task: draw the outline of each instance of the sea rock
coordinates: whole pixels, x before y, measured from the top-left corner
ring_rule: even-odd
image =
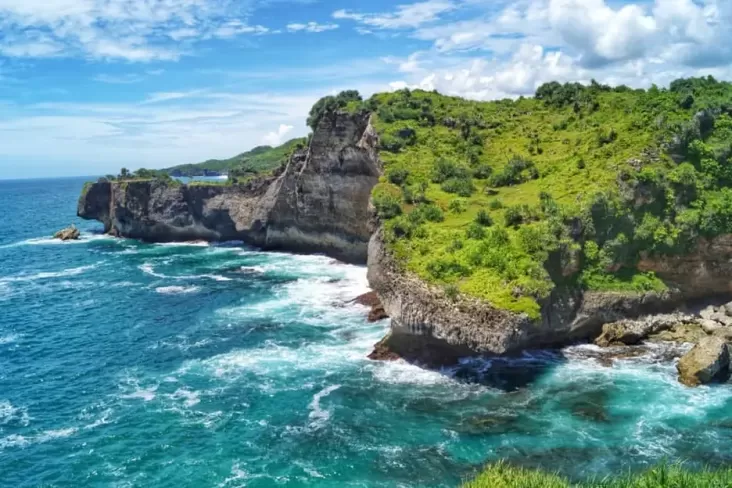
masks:
[[[63,241],[74,240],[78,240],[80,237],[80,232],[73,224],[69,227],[61,230],[54,234],[54,239],[59,239]]]
[[[259,178],[240,185],[184,185],[156,180],[116,182],[98,182],[87,186],[80,197],[77,213],[82,218],[102,221],[108,234],[155,242],[203,240],[208,241],[242,241],[265,249],[307,253],[322,253],[346,262],[363,264],[366,260],[368,243],[371,233],[369,204],[371,191],[381,174],[381,165],[377,154],[378,138],[368,114],[338,113],[325,115],[315,129],[308,150],[293,153],[284,171],[277,175]]]
[[[702,319],[698,319],[693,322],[681,322],[675,325],[670,329],[649,335],[646,340],[652,342],[673,342],[682,344],[689,343],[696,343],[710,333],[705,331],[700,323]],[[714,324],[719,325],[715,321]]]
[[[679,381],[688,386],[695,386],[708,383],[716,380],[725,381],[729,375],[729,366],[730,358],[728,346],[725,340],[719,337],[705,337],[690,351],[680,359],[677,368],[679,375]]]
[[[732,317],[728,316],[724,313],[723,309],[719,309],[723,311],[721,311],[716,313],[712,316],[712,320],[717,322],[721,324],[726,327],[731,327],[732,325]]]
[[[699,312],[700,317],[706,320],[714,320],[715,315],[717,314],[717,309],[716,311],[715,307],[710,305]]]
[[[632,345],[637,344],[653,334],[657,334],[663,331],[671,329],[679,323],[691,320],[691,317],[676,313],[677,314],[665,314],[642,317],[638,319],[628,319],[603,325],[602,333],[594,342],[601,347],[607,347],[617,345]]]
[[[724,326],[718,322],[714,320],[701,318],[697,321],[705,333],[712,334]]]
[[[377,322],[388,318],[383,306],[380,301],[377,294],[373,291],[371,291],[360,296],[353,300],[354,303],[357,303],[371,308],[368,317],[368,322]]]

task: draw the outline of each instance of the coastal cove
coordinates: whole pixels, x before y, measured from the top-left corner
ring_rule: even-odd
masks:
[[[489,461],[506,459],[516,464],[561,472],[573,479],[646,468],[666,459],[685,459],[691,466],[728,464],[732,435],[727,413],[732,407],[732,388],[728,384],[688,389],[676,381],[675,363],[684,346],[645,345],[638,356],[612,360],[595,346],[576,346],[553,352],[532,352],[515,359],[467,360],[454,367],[431,372],[403,362],[374,362],[365,358],[388,328],[388,322],[366,323],[367,308],[347,303],[367,289],[366,268],[341,264],[327,257],[264,253],[240,244],[147,244],[104,236],[99,223],[75,221],[82,232],[81,241],[63,243],[49,239],[53,232],[70,223],[83,179],[0,182],[0,198],[8,216],[0,242],[0,258],[4,264],[0,285],[0,392],[0,438],[6,482],[13,486],[101,484],[176,486],[440,486],[455,487]]]

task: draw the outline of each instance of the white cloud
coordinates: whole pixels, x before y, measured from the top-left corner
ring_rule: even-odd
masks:
[[[93,59],[120,59],[136,62],[147,62],[155,60],[174,60],[187,53],[192,43],[215,37],[231,37],[243,34],[259,34],[269,32],[265,26],[246,24],[253,0],[6,0],[0,0],[0,53],[6,56],[27,57],[81,56]]]
[[[446,13],[454,9],[455,5],[450,1],[446,0],[427,0],[427,1],[410,4],[398,5],[394,12],[371,14],[366,14],[350,11],[343,9],[333,12],[333,17],[337,19],[342,19],[353,20],[371,27],[382,29],[401,29],[417,27],[423,24],[437,20],[441,14]]]
[[[128,74],[116,75],[104,74],[100,74],[93,77],[94,81],[110,84],[131,84],[138,83],[144,80],[144,76],[137,74]]]
[[[286,28],[289,32],[298,32],[302,31],[312,33],[317,33],[326,31],[331,30],[338,29],[339,25],[334,23],[320,24],[316,22],[311,21],[306,24],[298,23],[292,23],[287,25]]]
[[[277,131],[268,132],[262,139],[265,144],[272,146],[277,146],[284,142],[284,137],[293,130],[294,126],[284,124],[280,124]]]

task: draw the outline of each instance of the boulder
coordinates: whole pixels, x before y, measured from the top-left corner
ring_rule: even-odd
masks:
[[[710,305],[702,310],[699,314],[703,319],[710,320],[714,320],[714,317],[717,313],[716,308]]]
[[[688,321],[689,317],[679,314],[660,314],[658,315],[648,316],[633,320],[623,320],[603,325],[602,334],[595,340],[595,344],[602,347],[608,347],[616,345],[632,345],[637,344],[650,336],[673,328],[680,323]]]
[[[730,302],[724,305],[720,308],[720,312],[722,312],[726,314],[727,315],[732,317],[732,302]]]
[[[712,320],[702,318],[702,319],[697,320],[702,329],[708,334],[712,334],[723,327],[718,321]]]
[[[677,367],[679,374],[679,381],[683,384],[689,386],[697,386],[701,384],[706,384],[716,380],[723,381],[727,379],[729,375],[729,367],[730,359],[729,350],[726,342],[723,338],[712,336],[704,338],[679,360]]]
[[[720,308],[721,311],[717,312],[712,316],[712,320],[717,322],[726,327],[732,326],[732,317],[726,315],[723,308]]]
[[[389,317],[384,308],[382,304],[378,303],[380,304],[373,306],[368,316],[368,322],[376,322],[387,319]]]
[[[74,240],[78,240],[80,237],[80,232],[73,224],[69,227],[61,230],[54,234],[54,238],[59,239],[63,241]]]

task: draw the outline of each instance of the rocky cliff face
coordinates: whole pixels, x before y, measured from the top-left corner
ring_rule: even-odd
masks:
[[[323,117],[315,131],[309,149],[293,155],[283,173],[276,177],[263,178],[244,185],[225,186],[175,185],[159,181],[100,182],[93,184],[83,192],[78,205],[78,214],[81,218],[98,220],[104,223],[105,231],[114,235],[157,242],[196,240],[220,241],[239,240],[264,248],[304,252],[324,253],[348,262],[365,263],[370,233],[368,204],[372,188],[377,183],[381,170],[377,153],[378,139],[367,115],[338,113]]]
[[[534,321],[525,316],[494,308],[484,301],[462,297],[452,300],[440,288],[430,286],[421,280],[399,269],[386,248],[382,232],[378,231],[372,238],[369,246],[368,273],[369,281],[392,320],[391,331],[377,347],[376,355],[395,355],[432,365],[449,363],[461,357],[478,354],[509,354],[528,349],[565,345],[573,342],[591,340],[601,334],[603,325],[627,318],[669,311],[689,300],[717,294],[728,294],[732,283],[732,247],[727,247],[728,236],[721,237],[713,242],[700,242],[697,251],[682,258],[642,262],[643,269],[654,271],[675,287],[669,292],[643,294],[569,291],[553,293],[542,305],[542,318]]]

